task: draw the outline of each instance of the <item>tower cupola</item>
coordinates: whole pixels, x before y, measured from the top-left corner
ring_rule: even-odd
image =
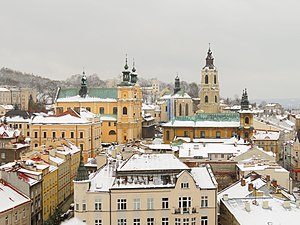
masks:
[[[244,92],[243,93],[241,101],[241,110],[249,110],[249,102],[248,98],[247,89],[246,89],[242,91]]]
[[[86,78],[85,73],[83,70],[83,75],[81,79],[81,87],[79,91],[79,95],[83,98],[85,98],[87,95],[87,76]]]
[[[212,55],[212,50],[211,52],[210,46],[207,53],[206,61],[206,65],[204,66],[210,69],[214,69],[214,65],[213,63],[214,59]]]
[[[127,58],[126,56],[126,60],[123,72],[122,71],[123,75],[123,82],[129,82],[130,80],[130,72],[127,62]]]
[[[181,89],[180,86],[180,80],[178,76],[176,76],[175,81],[174,94],[178,93]]]
[[[132,84],[136,84],[137,80],[137,75],[135,66],[135,62],[133,62],[133,66],[132,71],[130,75],[131,77],[130,81]]]

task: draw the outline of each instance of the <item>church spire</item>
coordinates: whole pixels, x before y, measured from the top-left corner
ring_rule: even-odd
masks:
[[[247,89],[246,89],[242,91],[244,92],[243,93],[241,101],[241,110],[249,110],[249,102],[248,98]]]
[[[133,58],[133,64],[132,73],[130,74],[131,78],[130,80],[132,84],[136,84],[137,80],[137,72],[136,74],[135,62]]]
[[[210,69],[214,69],[214,65],[213,62],[214,58],[212,56],[212,52],[210,48],[210,42],[209,44],[209,48],[208,50],[206,59],[206,63],[205,67],[208,67]]]
[[[82,151],[81,149],[80,156],[80,163],[78,168],[76,178],[75,176],[75,181],[80,181],[87,180],[89,179],[88,172],[85,166],[84,165],[83,160]]]
[[[129,69],[127,61],[127,53],[126,55],[126,59],[124,69],[125,70],[121,73],[123,73],[123,81],[124,83],[128,83],[130,79],[130,71],[127,69]]]
[[[180,86],[180,80],[178,76],[178,74],[175,79],[175,85],[174,90],[174,94],[178,93],[181,89]]]
[[[85,98],[87,94],[87,77],[85,76],[85,72],[83,69],[83,75],[81,79],[81,87],[79,91],[79,95],[83,98]]]

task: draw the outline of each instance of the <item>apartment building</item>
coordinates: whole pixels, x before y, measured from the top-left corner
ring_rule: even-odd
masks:
[[[171,224],[208,225],[215,225],[217,222],[217,211],[216,204],[217,184],[209,167],[202,167],[190,168],[180,161],[174,155],[168,154],[147,154],[139,155],[135,154],[126,161],[112,160],[108,161],[107,165],[101,168],[92,176],[82,176],[74,182],[74,189],[75,217],[87,223],[87,225],[102,224],[114,224],[123,225],[130,224],[139,225],[144,224],[149,225],[160,224],[167,225]]]

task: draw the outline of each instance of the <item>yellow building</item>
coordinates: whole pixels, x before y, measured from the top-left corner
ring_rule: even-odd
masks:
[[[34,175],[41,175],[42,177],[42,196],[43,196],[42,200],[43,216],[42,214],[43,221],[45,221],[50,218],[48,217],[53,214],[58,204],[57,194],[58,192],[58,171],[56,166],[53,166],[49,164],[43,160],[39,157],[35,157],[24,162],[20,162],[24,168],[28,170],[26,172],[29,176],[31,172]]]
[[[84,108],[91,112],[99,115],[102,123],[102,142],[112,142],[125,143],[137,140],[141,138],[142,128],[142,117],[141,113],[142,107],[142,92],[140,87],[137,83],[137,78],[136,69],[133,67],[132,71],[128,70],[127,58],[123,73],[123,81],[115,88],[88,88],[86,76],[83,74],[81,86],[81,90],[73,89],[67,89],[59,88],[55,102],[55,108],[58,115],[69,108],[77,111],[81,108]]]
[[[206,64],[203,68],[201,72],[201,80],[200,99],[200,103],[198,113],[218,113],[221,111],[220,106],[220,93],[218,77],[218,71],[214,65],[213,60],[215,59],[212,57],[212,53],[210,49],[211,48],[208,49],[206,60]]]
[[[70,109],[64,113],[59,116],[42,116],[42,115],[34,117],[31,122],[30,133],[31,131],[31,145],[34,149],[42,145],[46,145],[47,142],[54,139],[57,140],[61,139],[65,139],[73,143],[83,151],[84,163],[89,158],[95,157],[100,150],[101,146],[101,125],[99,117],[97,117],[92,113],[89,112],[84,109],[80,109],[80,114]]]
[[[217,224],[217,204],[216,206],[217,184],[209,167],[203,167],[189,168],[172,154],[145,154],[143,155],[134,155],[125,162],[117,161],[109,161],[107,165],[97,171],[91,179],[80,180],[74,181],[75,190],[74,191],[75,217],[87,223],[87,225],[102,224],[117,224],[121,225],[130,224],[138,225],[147,224],[149,225],[160,224],[166,225],[171,224],[182,224],[197,225],[202,224],[213,225]]]

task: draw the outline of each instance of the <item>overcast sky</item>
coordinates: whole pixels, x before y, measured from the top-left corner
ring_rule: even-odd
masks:
[[[146,78],[156,77],[164,81],[173,81],[177,73],[183,81],[200,83],[200,73],[204,64],[209,41],[215,60],[215,64],[219,71],[219,77],[221,96],[226,97],[241,96],[243,88],[248,88],[250,99],[260,98],[262,99],[298,97],[299,84],[300,20],[299,16],[300,2],[296,0],[180,0],[106,0],[28,0],[24,1],[8,0],[0,0],[1,5],[0,20],[0,66],[6,67],[54,79],[64,79],[73,74],[81,73],[84,66],[87,74],[97,73],[103,79],[117,77],[123,69],[126,54],[127,52],[130,65],[135,58],[138,75]]]

